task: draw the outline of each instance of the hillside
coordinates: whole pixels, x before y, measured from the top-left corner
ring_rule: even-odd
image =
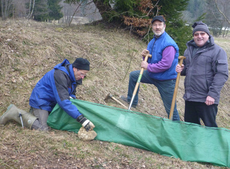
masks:
[[[76,95],[78,99],[123,108],[122,106],[112,101],[107,103],[103,100],[109,92],[116,98],[123,94],[127,95],[129,71],[139,70],[141,61],[140,52],[147,46],[144,42],[132,36],[129,32],[100,25],[94,25],[65,27],[60,25],[56,25],[25,20],[9,20],[4,22],[0,21],[0,116],[4,113],[9,104],[14,104],[24,110],[29,111],[29,106],[28,102],[32,90],[36,83],[44,74],[66,58],[72,63],[76,57],[83,57],[88,59],[91,64],[91,69],[87,76],[84,80],[82,85],[78,87]],[[118,144],[94,140],[90,142],[84,142],[78,139],[75,133],[60,131],[52,129],[49,133],[34,131],[23,129],[18,124],[10,123],[1,128],[0,149],[0,167],[3,168],[131,168],[221,168],[213,165],[191,162],[185,162],[178,159],[162,156],[155,153]],[[140,100],[136,111],[161,117],[167,118],[163,105],[156,88],[152,85],[141,84],[139,96]],[[221,93],[221,97],[217,119],[217,124],[221,127],[230,129],[230,114],[229,109],[230,82],[228,81]],[[183,94],[183,77],[181,77],[177,97],[177,104],[181,119],[183,121],[184,101],[182,98]],[[216,42],[226,50],[229,57],[230,55],[230,44],[229,39],[217,38]]]

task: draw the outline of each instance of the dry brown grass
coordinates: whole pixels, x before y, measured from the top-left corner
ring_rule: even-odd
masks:
[[[28,101],[32,90],[38,80],[56,64],[62,62],[66,57],[72,63],[76,57],[83,57],[88,59],[91,63],[91,69],[82,86],[77,87],[77,98],[89,101],[124,108],[113,102],[105,103],[104,99],[107,94],[110,93],[117,98],[122,94],[127,94],[129,72],[140,69],[140,63],[142,59],[139,54],[146,46],[146,44],[132,36],[127,32],[120,30],[110,28],[106,28],[100,25],[94,26],[82,26],[66,27],[54,25],[46,23],[41,23],[25,20],[9,20],[4,22],[0,20],[0,115],[3,114],[9,104],[12,103],[24,110],[29,110]],[[191,162],[185,162],[178,159],[162,156],[155,153],[135,148],[113,143],[97,141],[85,142],[78,139],[75,133],[53,130],[48,133],[22,129],[18,124],[10,123],[0,129],[1,136],[0,141],[0,168],[111,168],[220,168],[216,166]],[[151,85],[141,84],[140,91],[140,104],[136,110],[140,112],[162,117],[167,117],[158,92],[156,88]],[[221,93],[221,97],[217,119],[218,127],[230,128],[229,95],[229,91],[230,85],[228,81]],[[181,118],[183,119],[184,102],[182,98],[183,92],[183,77],[181,77],[177,98],[177,103]],[[218,38],[216,42],[225,49],[230,57],[229,40]]]

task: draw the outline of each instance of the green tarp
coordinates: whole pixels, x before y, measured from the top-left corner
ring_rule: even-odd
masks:
[[[119,143],[125,145],[148,150],[163,155],[178,158],[184,161],[190,161],[210,163],[217,165],[230,167],[230,130],[222,128],[212,128],[184,122],[174,122],[168,119],[158,117],[137,112],[94,103],[80,100],[72,99],[72,104],[76,105],[81,113],[83,114],[95,124],[95,130],[98,136],[94,139],[105,141]],[[76,120],[72,118],[59,107],[57,104],[47,119],[48,125],[54,129],[71,131],[77,133],[81,126]]]

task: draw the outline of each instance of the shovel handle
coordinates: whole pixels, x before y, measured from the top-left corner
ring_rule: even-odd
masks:
[[[169,119],[173,120],[172,119],[173,113],[174,110],[176,97],[177,93],[178,87],[180,76],[181,73],[179,72],[177,75],[175,86],[174,91],[173,97],[172,101],[171,106],[169,117]],[[179,56],[178,60],[179,59],[180,60],[179,63],[180,67],[182,65],[183,61],[186,57],[182,56]]]
[[[127,108],[127,106],[126,106],[114,97],[112,95],[111,97],[112,99],[121,105],[125,108]]]
[[[135,86],[135,88],[133,92],[132,98],[131,99],[130,104],[128,108],[129,111],[131,107],[135,96],[140,83],[144,69],[145,68],[141,68],[141,69],[137,82]],[[151,57],[151,54],[147,54],[145,57],[144,61],[147,62],[148,58]]]

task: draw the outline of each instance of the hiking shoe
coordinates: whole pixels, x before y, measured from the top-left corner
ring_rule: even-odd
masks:
[[[120,99],[128,104],[130,104],[130,101],[128,101],[127,97],[126,97],[122,95],[121,97],[120,95]],[[132,105],[131,107],[136,108],[137,105],[133,104]]]

